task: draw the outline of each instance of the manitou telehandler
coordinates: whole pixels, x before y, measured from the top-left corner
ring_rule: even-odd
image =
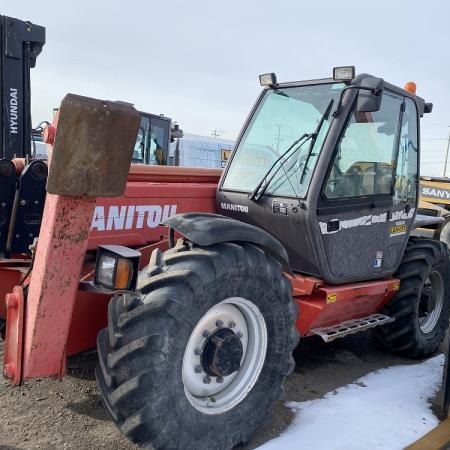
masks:
[[[436,352],[448,326],[450,313],[448,248],[440,241],[409,236],[415,228],[442,222],[443,218],[417,215],[420,146],[419,118],[433,107],[417,96],[411,82],[402,89],[368,74],[355,75],[354,67],[335,67],[332,78],[279,84],[272,73],[259,77],[264,88],[247,120],[219,182],[219,171],[189,172],[180,167],[148,167],[145,173],[128,172],[140,116],[131,106],[68,95],[62,103],[51,157],[43,221],[32,261],[18,258],[0,266],[0,285],[6,294],[7,320],[4,373],[15,384],[37,376],[63,376],[66,356],[92,347],[95,334],[107,324],[97,337],[99,364],[96,374],[103,401],[114,422],[127,437],[145,449],[229,449],[246,442],[266,419],[274,402],[281,396],[284,378],[295,368],[291,354],[300,337],[320,336],[325,342],[371,328],[378,343],[387,350],[418,359]],[[111,197],[109,213],[96,207],[97,197]],[[279,146],[279,126],[285,138]]]

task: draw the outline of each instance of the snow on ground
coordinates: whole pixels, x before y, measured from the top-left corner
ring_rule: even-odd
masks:
[[[296,414],[293,422],[286,432],[279,437],[261,446],[258,450],[361,450],[370,449],[399,450],[412,443],[437,425],[438,421],[431,411],[428,400],[436,393],[440,386],[445,355],[440,355],[419,364],[395,366],[373,372],[348,385],[326,395],[323,399],[301,402],[289,402],[288,405]]]

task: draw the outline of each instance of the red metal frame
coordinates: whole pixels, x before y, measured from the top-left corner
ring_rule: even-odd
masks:
[[[399,289],[400,281],[394,278],[389,278],[375,281],[354,283],[337,286],[328,286],[320,279],[297,275],[289,277],[293,287],[293,296],[298,305],[300,313],[295,324],[301,336],[311,335],[311,329],[336,325],[347,320],[362,318],[380,311]]]
[[[26,272],[30,262],[28,258],[27,260],[10,260],[0,261],[0,318],[6,318],[7,311],[5,299],[7,294],[13,291],[14,286],[18,285]]]
[[[7,341],[4,351],[4,359],[3,372],[5,376],[10,379],[13,385],[19,385],[22,379],[22,359],[23,337],[23,328],[25,301],[22,288],[19,286],[15,286],[12,293],[7,294],[5,302],[7,310],[6,337]]]

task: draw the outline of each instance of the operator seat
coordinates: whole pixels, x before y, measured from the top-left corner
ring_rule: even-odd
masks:
[[[353,197],[361,195],[363,179],[362,173],[363,173],[362,167],[354,163],[346,172],[342,174],[337,166],[333,166],[331,179],[334,183],[334,189],[330,190],[330,182],[327,187],[326,194],[328,198],[336,198]]]
[[[355,163],[342,175],[337,167],[333,166],[331,179],[334,183],[334,189],[330,189],[330,183],[328,184],[326,192],[328,198],[335,198],[356,197],[366,195],[390,194],[391,190],[393,174],[393,170],[391,165],[383,162],[378,162],[360,161]]]

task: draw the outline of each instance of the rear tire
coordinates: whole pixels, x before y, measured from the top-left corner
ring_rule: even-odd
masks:
[[[450,249],[450,222],[447,222],[442,229],[440,235],[440,241],[444,242]]]
[[[450,287],[449,283],[450,267],[448,249],[445,243],[426,238],[410,237],[403,259],[397,272],[394,276],[400,279],[400,290],[384,309],[383,313],[397,319],[393,322],[376,328],[373,332],[374,337],[384,349],[412,358],[423,358],[435,352],[444,338],[449,325],[450,309]]]
[[[5,340],[6,330],[6,319],[4,319],[0,317],[0,338],[3,340]]]
[[[295,368],[291,353],[299,341],[295,325],[297,310],[291,295],[291,285],[283,275],[279,263],[253,245],[225,243],[203,248],[189,245],[178,245],[164,254],[158,251],[153,253],[148,269],[140,275],[140,298],[127,295],[114,297],[110,302],[108,318],[110,328],[100,331],[98,338],[99,365],[96,371],[97,379],[105,405],[117,426],[131,440],[144,448],[165,449],[229,449],[250,439],[255,430],[267,419],[273,404],[281,395],[284,378]],[[245,349],[238,371],[224,376],[222,381],[205,373],[205,352],[210,338],[201,337],[203,328],[208,328],[210,335],[221,329],[235,343],[234,331],[244,330],[240,341]],[[211,380],[203,385],[208,395],[202,397],[195,389],[207,375]],[[204,339],[202,356],[197,356],[198,346],[192,346],[192,339]],[[263,342],[266,329],[266,352],[263,346],[252,348],[250,342]],[[237,387],[247,380],[249,388],[247,392]],[[236,315],[235,325],[229,318],[228,313]],[[243,313],[244,323],[234,308]],[[219,393],[210,395],[216,389],[222,389]],[[256,324],[252,333],[250,323]],[[234,305],[220,306],[235,301]],[[253,360],[261,364],[250,365]],[[247,331],[250,336],[245,344]],[[229,360],[220,361],[226,365]]]

